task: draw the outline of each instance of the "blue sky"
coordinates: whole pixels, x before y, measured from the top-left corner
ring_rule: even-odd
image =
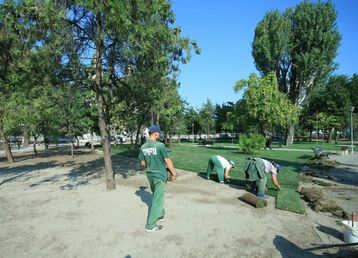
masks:
[[[181,66],[181,73],[179,79],[181,83],[180,94],[191,106],[200,107],[208,98],[213,102],[219,104],[229,101],[236,101],[242,96],[233,92],[233,85],[238,79],[246,78],[252,73],[257,71],[251,53],[251,46],[256,25],[268,11],[276,9],[283,11],[288,7],[294,6],[302,1],[292,0],[213,0],[172,0],[172,7],[176,16],[176,24],[182,28],[183,35],[197,40],[202,50],[202,55],[194,56],[189,64]],[[358,0],[332,0],[338,12],[337,25],[342,37],[337,57],[335,61],[339,66],[335,73],[350,75],[358,72],[357,66],[358,62],[358,35],[357,31],[358,23]]]

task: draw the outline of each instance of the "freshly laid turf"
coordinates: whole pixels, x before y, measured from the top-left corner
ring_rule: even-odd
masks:
[[[276,208],[279,209],[285,210],[297,213],[302,214],[305,212],[304,207],[301,202],[299,194],[295,189],[282,187],[280,191],[278,192],[276,200]]]

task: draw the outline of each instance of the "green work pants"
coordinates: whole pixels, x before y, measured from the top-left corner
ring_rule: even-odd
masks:
[[[258,180],[256,180],[257,194],[261,196],[265,194],[266,185],[267,181],[267,176],[265,175],[264,177]]]
[[[216,168],[218,179],[220,182],[224,181],[224,169],[219,161],[215,155],[211,156],[208,163],[207,172],[207,177],[209,178],[214,168]]]
[[[165,183],[163,180],[155,178],[149,177],[147,177],[149,182],[152,193],[152,201],[150,206],[148,210],[147,222],[146,227],[147,229],[151,229],[155,227],[157,224],[157,222],[162,216],[163,218],[165,213],[164,208],[164,199],[165,187]]]

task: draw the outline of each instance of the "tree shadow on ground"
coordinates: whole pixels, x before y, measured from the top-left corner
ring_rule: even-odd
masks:
[[[30,187],[36,187],[47,183],[56,184],[60,184],[60,190],[71,190],[75,189],[79,186],[83,185],[87,185],[91,180],[101,178],[104,174],[103,170],[104,166],[103,159],[99,157],[99,159],[92,160],[81,164],[71,169],[70,172],[61,174],[56,174],[45,178],[37,182],[30,185]]]
[[[0,186],[6,183],[8,183],[19,179],[22,178],[26,181],[32,178],[33,178],[32,172],[40,170],[43,170],[56,167],[58,165],[56,161],[51,161],[49,162],[41,162],[34,164],[29,164],[10,167],[1,167],[0,170],[0,177],[4,177],[6,178],[1,181],[0,182]]]
[[[140,186],[138,190],[135,193],[136,195],[140,197],[141,201],[145,203],[147,206],[149,208],[151,204],[152,200],[152,195],[149,191],[145,190],[149,187],[144,186]]]
[[[343,233],[333,228],[329,227],[328,227],[320,224],[315,228],[321,232],[331,236],[342,241],[344,241],[343,237]]]
[[[71,146],[54,146],[47,150],[38,150],[38,153],[36,154],[31,150],[26,151],[22,152],[13,152],[14,160],[15,158],[15,163],[38,158],[45,158],[61,156],[71,156]],[[74,155],[75,159],[78,156],[87,155],[91,153],[89,149],[85,147],[78,147],[74,149]],[[7,162],[7,161],[6,157],[2,156],[1,158],[0,156],[0,162]]]
[[[16,157],[18,161],[21,157],[23,161],[30,159],[34,159],[25,162],[32,164],[20,164],[20,161],[19,161],[7,166],[0,166],[0,186],[13,181],[20,179],[24,181],[32,180],[30,187],[36,187],[45,184],[59,184],[61,190],[70,190],[75,188],[78,186],[88,184],[91,180],[100,178],[104,176],[104,161],[102,156],[95,159],[87,161],[76,157],[78,156],[91,155],[91,152],[84,150],[77,151],[75,159],[73,159],[68,155],[67,146],[64,149],[62,146],[58,148],[52,148],[47,152],[43,152],[36,156],[28,153],[22,153]],[[112,155],[112,166],[115,175],[119,175],[125,179],[135,175],[144,173],[140,168],[139,164],[136,159],[124,157],[119,155]],[[50,169],[55,168],[54,173],[47,171],[44,173],[40,173],[44,170]],[[65,161],[59,160],[55,160],[60,156],[66,157]],[[52,160],[48,161],[51,157],[55,158]]]
[[[102,157],[94,160],[89,161],[80,164],[71,169],[69,173],[54,175],[46,178],[29,186],[33,187],[38,186],[44,183],[58,183],[62,184],[60,187],[61,190],[72,190],[82,185],[86,185],[90,183],[90,181],[104,177],[105,171],[104,160]],[[134,159],[124,158],[118,155],[112,155],[112,167],[115,175],[121,175],[125,179],[138,174],[142,174],[144,171],[140,171],[138,162]]]
[[[336,257],[335,258],[341,257],[348,258],[352,258],[357,257],[358,252],[352,249],[344,248],[340,248],[337,253],[332,254],[327,251],[330,249],[327,249],[320,254],[319,255],[315,254],[310,251],[306,249],[306,250],[301,248],[294,243],[281,236],[275,236],[273,243],[276,248],[280,253],[283,258],[299,257],[302,258],[321,258],[325,257],[330,258]]]

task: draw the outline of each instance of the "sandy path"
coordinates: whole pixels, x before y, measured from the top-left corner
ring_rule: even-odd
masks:
[[[167,184],[166,207],[167,215],[163,231],[154,233],[145,233],[144,228],[148,205],[152,195],[148,191],[145,175],[136,172],[134,160],[118,157],[114,159],[115,169],[119,174],[117,178],[117,190],[110,192],[105,192],[102,174],[103,165],[98,155],[82,155],[74,162],[68,157],[60,156],[27,160],[17,163],[12,168],[0,162],[0,257],[172,257],[331,257],[327,254],[306,252],[301,249],[312,247],[312,243],[341,243],[341,227],[337,225],[334,218],[317,214],[308,209],[306,215],[299,215],[274,209],[274,200],[270,200],[269,207],[264,209],[255,209],[236,199],[245,191],[234,187],[205,180],[193,173],[180,171],[177,182]],[[333,254],[337,254],[338,249],[328,249]]]

